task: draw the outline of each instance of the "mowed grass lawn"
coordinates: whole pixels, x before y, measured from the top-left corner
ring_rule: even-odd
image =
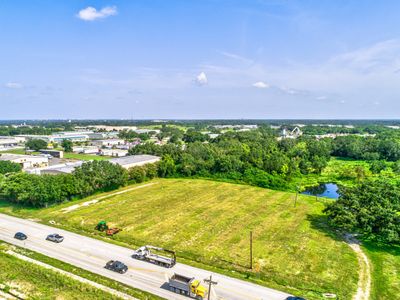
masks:
[[[372,264],[372,285],[371,300],[400,299],[400,246],[378,246],[369,242],[365,242],[363,248]]]
[[[74,153],[64,152],[64,158],[67,159],[87,160],[108,160],[112,157],[106,156],[101,156],[92,154]]]
[[[62,211],[63,208],[99,197],[104,195],[93,196],[80,201],[39,210],[14,210],[12,213],[40,219],[45,222],[54,220],[66,229],[104,236],[103,233],[96,232],[94,228],[98,221],[105,220],[111,225],[124,229],[112,239],[134,247],[150,244],[176,250],[178,255],[178,260],[202,266],[209,265],[217,271],[252,280],[265,285],[305,296],[309,299],[319,299],[323,293],[335,293],[342,299],[350,299],[355,291],[358,278],[358,268],[356,256],[346,244],[334,238],[326,227],[326,221],[321,212],[324,206],[313,197],[300,195],[294,208],[294,194],[241,185],[203,180],[173,179],[157,179],[145,187],[108,197],[95,204],[78,208],[69,212]],[[254,270],[249,272],[249,230],[253,231]],[[7,211],[7,207],[3,207],[2,211]]]
[[[0,285],[4,288],[0,289],[5,292],[8,290],[15,291],[23,294],[26,298],[19,299],[36,299],[40,300],[51,299],[85,299],[89,300],[96,299],[121,299],[110,294],[51,270],[46,269],[40,266],[19,259],[15,257],[0,251]],[[2,299],[1,294],[0,299]]]

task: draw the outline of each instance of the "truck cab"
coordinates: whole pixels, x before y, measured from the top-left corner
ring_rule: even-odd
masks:
[[[203,285],[201,285],[199,280],[193,280],[191,283],[191,290],[192,294],[196,295],[196,298],[201,299],[202,299],[206,296],[207,290]]]

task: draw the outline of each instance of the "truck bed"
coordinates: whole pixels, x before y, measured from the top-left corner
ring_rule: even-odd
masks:
[[[190,283],[193,279],[182,275],[176,274],[174,274],[169,280],[169,285],[172,287],[180,289],[180,290],[189,291],[189,287]]]
[[[148,259],[157,261],[168,264],[172,264],[173,263],[173,259],[168,257],[163,256],[151,253],[151,254],[147,256]]]

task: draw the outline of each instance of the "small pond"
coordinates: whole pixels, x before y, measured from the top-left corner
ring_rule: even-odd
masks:
[[[307,188],[302,194],[311,195],[321,197],[325,197],[333,199],[337,199],[339,198],[338,187],[335,183],[325,183],[317,186]]]

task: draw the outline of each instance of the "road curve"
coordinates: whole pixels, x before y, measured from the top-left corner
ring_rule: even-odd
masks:
[[[92,272],[112,279],[141,290],[149,292],[167,299],[188,299],[190,298],[170,292],[167,283],[168,279],[174,272],[199,279],[204,279],[212,275],[214,280],[219,283],[212,288],[211,299],[216,300],[282,300],[289,296],[288,294],[251,283],[201,269],[178,263],[173,268],[168,269],[131,258],[132,253],[131,249],[112,244],[35,222],[6,215],[0,213],[0,240],[26,248]],[[119,260],[127,264],[129,269],[127,273],[123,275],[104,269],[105,263],[111,259]],[[44,240],[49,233],[58,233],[66,237],[62,243],[57,244]],[[29,236],[26,241],[20,241],[13,238],[14,234],[20,230]]]

